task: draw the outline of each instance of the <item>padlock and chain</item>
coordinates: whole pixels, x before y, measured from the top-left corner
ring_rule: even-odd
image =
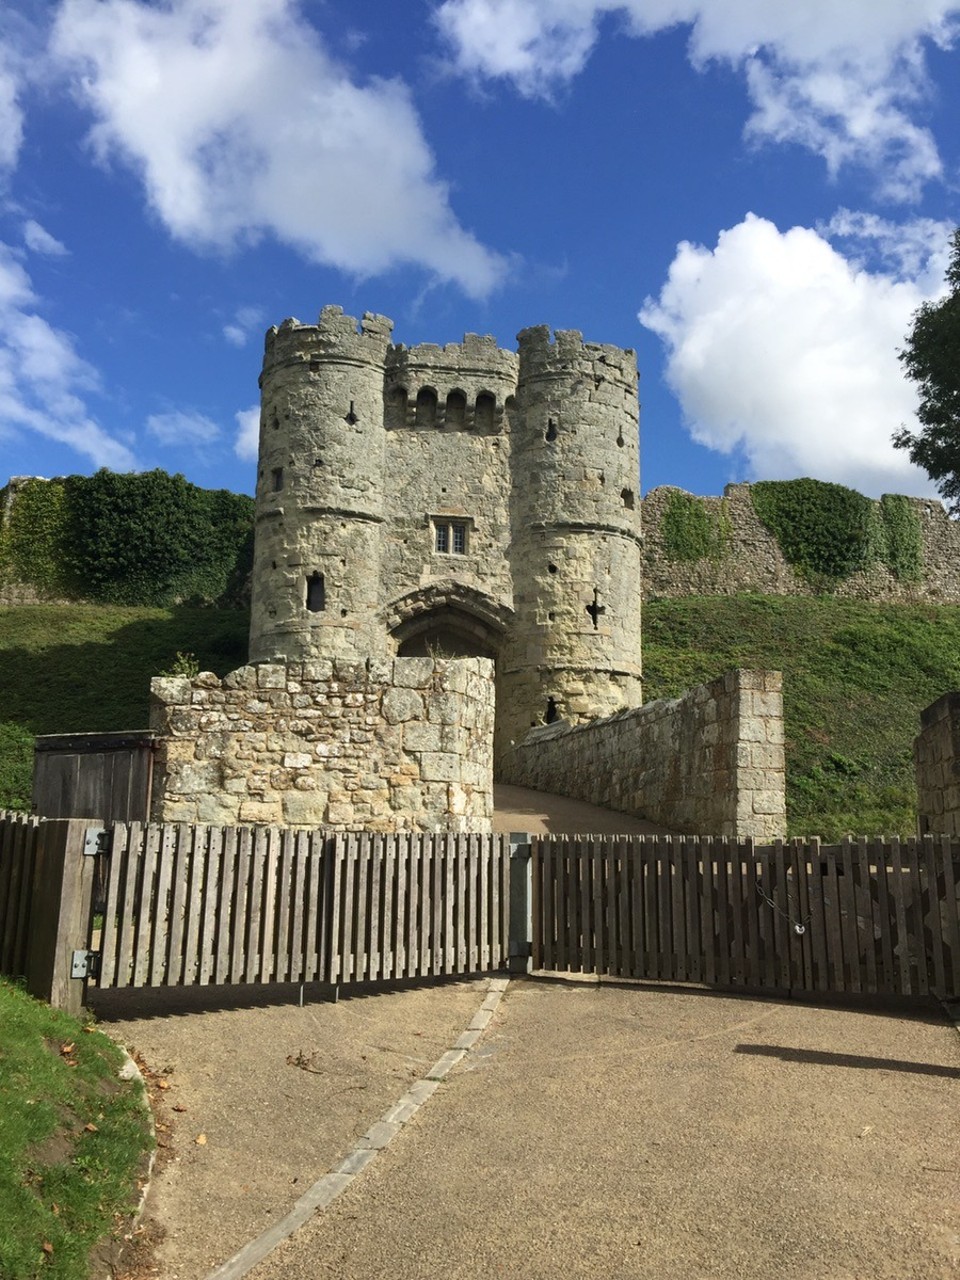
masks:
[[[755,886],[760,897],[775,911],[786,919],[798,936],[803,936],[806,932],[807,926],[812,918],[812,914],[807,916],[805,921],[794,916],[780,907],[778,903],[763,890],[761,880],[757,878]],[[792,908],[796,906],[792,894],[787,890],[787,898]],[[825,905],[828,900],[824,899]]]

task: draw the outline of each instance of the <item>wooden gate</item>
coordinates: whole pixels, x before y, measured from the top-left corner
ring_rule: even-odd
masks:
[[[578,971],[649,979],[813,992],[872,992],[960,998],[960,845],[947,838],[861,840],[826,846],[815,840],[756,846],[750,841],[684,837],[595,838],[549,837],[533,841],[533,968]]]
[[[35,741],[32,810],[47,819],[64,818],[95,818],[102,822],[145,820],[149,817],[153,768],[154,736],[151,731],[38,736]]]
[[[231,828],[116,823],[103,843],[105,864],[101,899],[93,904],[95,919],[101,922],[94,965],[100,987],[320,981],[337,985],[361,981],[470,973],[503,968],[507,952],[509,845],[502,837],[474,835],[332,835],[328,832],[274,828]]]

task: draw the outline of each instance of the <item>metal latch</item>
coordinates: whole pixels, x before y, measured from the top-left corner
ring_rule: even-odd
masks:
[[[81,980],[98,976],[100,965],[100,952],[86,949],[76,949],[72,953],[70,978]]]
[[[85,830],[83,851],[83,855],[90,857],[109,854],[110,850],[110,833],[108,829],[103,827],[90,827]]]

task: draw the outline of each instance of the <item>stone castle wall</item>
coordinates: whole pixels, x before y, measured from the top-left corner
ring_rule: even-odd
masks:
[[[942,696],[921,712],[921,731],[914,743],[914,758],[918,797],[919,834],[942,834],[960,836],[960,692],[951,692]]]
[[[494,698],[492,664],[486,659],[444,660],[407,658],[365,663],[324,660],[242,667],[220,680],[214,675],[156,678],[151,683],[151,726],[156,732],[152,820],[221,824],[264,824],[352,831],[487,831],[491,830]]]
[[[748,483],[727,485],[723,497],[698,498],[705,511],[721,521],[726,536],[722,554],[693,561],[671,559],[663,538],[664,516],[675,488],[665,485],[649,492],[641,504],[644,536],[644,593],[645,599],[749,593],[810,596],[816,590],[787,563],[774,535],[762,524],[754,509]],[[918,581],[899,581],[884,564],[877,564],[835,585],[831,593],[839,597],[896,602],[960,603],[960,522],[949,519],[940,501],[919,498],[910,500],[918,519],[922,540],[922,571]]]
[[[504,777],[514,784],[561,794],[653,821],[675,832],[772,839],[786,836],[785,774],[781,673],[739,670],[691,691],[679,699],[658,701],[583,725],[555,724],[533,730],[502,762]]]

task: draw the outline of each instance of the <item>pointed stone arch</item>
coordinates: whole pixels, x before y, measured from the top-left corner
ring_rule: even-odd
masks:
[[[513,618],[513,610],[479,591],[451,580],[431,583],[394,601],[384,610],[386,626],[394,638],[399,656],[416,656],[437,653],[450,657],[487,657],[496,660],[499,655],[504,637]]]

